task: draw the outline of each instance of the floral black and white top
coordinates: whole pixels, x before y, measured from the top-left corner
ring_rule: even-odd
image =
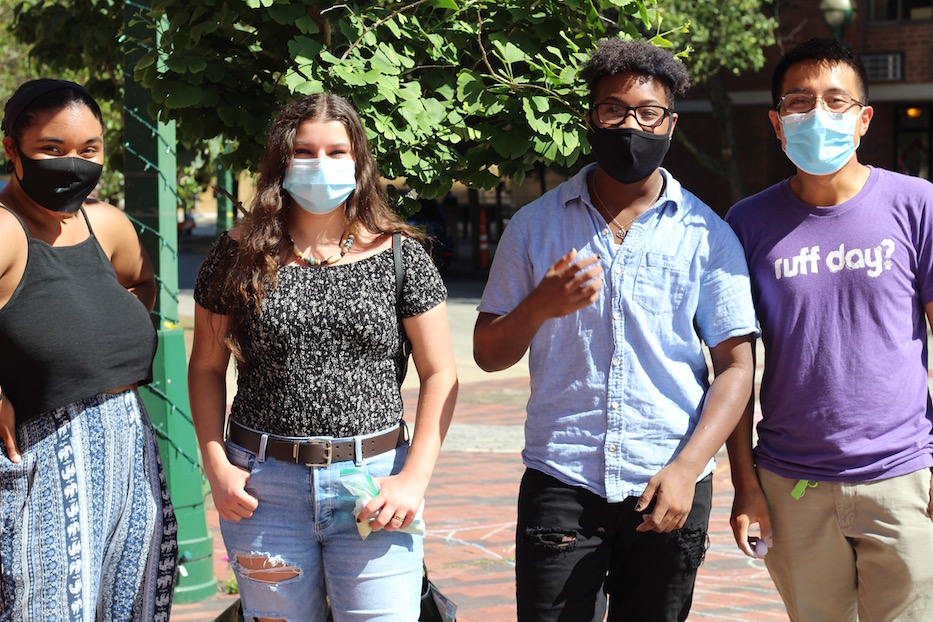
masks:
[[[293,265],[279,267],[277,288],[266,293],[260,315],[247,321],[244,351],[249,364],[238,372],[237,390],[230,416],[247,427],[278,435],[347,437],[377,432],[395,425],[402,417],[403,407],[397,380],[399,340],[393,252],[391,248],[359,261],[315,268]],[[405,278],[399,307],[404,317],[413,317],[434,307],[446,299],[447,289],[429,256],[417,241],[402,237]],[[214,313],[226,313],[221,302],[207,300],[212,279],[224,278],[226,261],[236,252],[237,242],[225,234],[215,245],[200,269],[194,295],[196,302]]]

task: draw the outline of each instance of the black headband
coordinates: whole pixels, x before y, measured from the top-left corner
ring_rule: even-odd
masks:
[[[20,86],[6,104],[3,119],[0,127],[5,135],[11,135],[13,129],[20,114],[33,102],[47,93],[62,89],[68,89],[75,90],[85,95],[93,101],[93,98],[85,88],[75,82],[55,79],[43,78],[27,82]]]

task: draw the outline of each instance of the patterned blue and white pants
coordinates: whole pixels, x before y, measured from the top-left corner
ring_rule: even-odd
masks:
[[[0,621],[80,622],[168,621],[178,553],[177,527],[151,422],[135,389],[116,394],[99,394],[17,425],[17,436],[23,459],[18,465],[10,462],[4,449],[0,453]]]

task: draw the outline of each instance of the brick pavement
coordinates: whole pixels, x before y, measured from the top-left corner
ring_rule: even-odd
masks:
[[[496,438],[514,439],[524,420],[524,404],[528,394],[527,377],[463,383],[451,433],[440,457],[427,496],[425,515],[428,531],[425,543],[426,561],[433,581],[458,604],[459,622],[491,622],[515,620],[514,557],[515,500],[523,468],[519,453],[511,440],[500,448]],[[710,530],[711,546],[698,576],[695,600],[689,620],[734,621],[787,621],[787,616],[762,562],[745,557],[735,546],[728,521],[732,497],[727,461],[724,450],[719,456],[719,469],[714,477],[714,496]],[[211,622],[236,599],[232,596],[220,595],[200,603],[174,606],[170,622]],[[230,576],[225,564],[225,555],[216,526],[216,513],[208,509],[208,522],[215,535],[215,567],[221,581]],[[416,390],[405,389],[406,406],[415,404]]]
[[[515,619],[514,584],[514,555],[515,501],[523,468],[519,452],[485,453],[446,451],[441,455],[428,495],[426,514],[429,530],[426,542],[426,562],[436,584],[458,604],[458,620],[465,622],[507,621]],[[714,496],[710,527],[711,546],[697,579],[696,596],[689,620],[742,621],[787,621],[788,617],[762,562],[748,558],[736,548],[728,521],[733,491],[729,477],[727,456],[723,450],[718,457],[719,468],[714,477]],[[527,379],[515,379],[473,383],[462,385],[455,418],[457,423],[485,428],[492,434],[498,426],[520,426],[524,420],[524,403],[528,396]]]

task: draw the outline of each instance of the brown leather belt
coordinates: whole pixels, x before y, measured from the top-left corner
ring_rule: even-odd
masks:
[[[229,423],[227,436],[230,441],[259,456],[260,461],[270,457],[280,461],[296,463],[314,467],[325,466],[338,462],[369,458],[394,449],[408,441],[407,426],[403,423],[386,431],[370,435],[343,439],[304,437],[288,437],[260,432],[244,426],[231,419]],[[360,456],[356,452],[357,439],[359,439]]]

